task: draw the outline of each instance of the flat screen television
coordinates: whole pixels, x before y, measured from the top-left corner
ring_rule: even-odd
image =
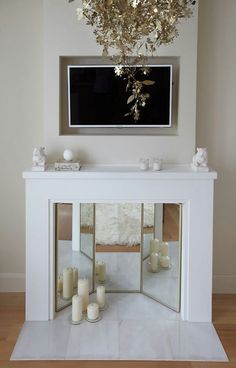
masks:
[[[148,79],[156,82],[153,85],[144,87],[144,92],[150,93],[150,97],[147,101],[146,106],[141,108],[141,115],[139,120],[135,121],[131,115],[125,116],[130,110],[130,105],[127,105],[127,100],[130,95],[130,91],[126,92],[126,81],[121,77],[116,76],[114,72],[114,65],[104,65],[100,66],[94,65],[85,66],[77,65],[68,65],[67,71],[68,81],[68,113],[69,127],[84,127],[88,128],[99,127],[115,128],[132,127],[171,127],[172,117],[172,65],[150,65],[151,69],[149,76],[142,75],[142,80]]]

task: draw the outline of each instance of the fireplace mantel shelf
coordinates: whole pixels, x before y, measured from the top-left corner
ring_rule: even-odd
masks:
[[[49,165],[46,171],[42,172],[27,170],[23,172],[23,178],[26,179],[93,179],[131,179],[154,180],[177,179],[202,180],[217,179],[217,173],[211,169],[207,172],[197,172],[192,170],[190,165],[187,164],[183,165],[165,164],[162,170],[158,171],[146,170],[148,171],[141,171],[137,165],[99,165],[83,165],[80,171],[55,171],[53,165]]]

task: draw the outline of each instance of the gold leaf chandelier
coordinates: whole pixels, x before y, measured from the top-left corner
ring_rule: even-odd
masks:
[[[192,6],[197,2],[194,0],[82,0],[82,8],[76,8],[78,20],[85,19],[87,25],[92,27],[97,43],[102,46],[104,56],[110,56],[116,65],[115,70],[115,74],[127,81],[126,91],[129,95],[127,102],[130,106],[130,112],[126,114],[132,116],[135,121],[140,119],[141,109],[145,107],[150,96],[150,93],[146,93],[147,86],[150,86],[156,82],[147,79],[150,69],[147,63],[147,58],[154,55],[159,46],[172,43],[178,35],[178,26],[181,19],[191,17],[192,13]],[[71,2],[75,0],[67,0]]]

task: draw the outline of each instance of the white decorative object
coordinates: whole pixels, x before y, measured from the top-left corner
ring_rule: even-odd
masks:
[[[106,278],[106,263],[103,261],[99,262],[98,263],[98,281],[104,283]]]
[[[160,259],[160,266],[164,268],[169,268],[170,266],[170,257],[168,256],[161,256]]]
[[[158,253],[160,250],[160,243],[158,239],[151,239],[150,242],[150,249],[149,253],[151,256],[151,253]]]
[[[80,162],[61,161],[57,161],[54,165],[55,171],[79,171],[81,166],[80,163]]]
[[[149,168],[149,159],[147,158],[141,158],[140,161],[140,170],[148,170]]]
[[[99,308],[103,309],[105,306],[105,287],[103,285],[99,285],[97,288],[97,293],[96,298],[97,296],[97,302],[99,306]]]
[[[72,298],[73,294],[73,272],[72,268],[68,267],[68,268],[63,269],[63,297],[64,299],[68,299]]]
[[[151,271],[154,272],[158,272],[159,270],[159,254],[157,253],[151,253],[150,255],[150,259]]]
[[[153,171],[160,171],[161,169],[162,164],[162,160],[159,158],[155,158],[153,159],[153,163],[152,167]]]
[[[70,162],[68,161],[72,161],[74,159],[74,155],[72,150],[68,149],[66,149],[65,151],[64,149],[63,156],[64,160]]]
[[[160,249],[161,255],[164,256],[169,256],[169,246],[168,242],[162,242]]]
[[[32,163],[33,161],[32,171],[45,171],[46,165],[46,156],[45,149],[44,147],[40,147],[38,148],[34,148],[33,152]]]
[[[87,307],[87,318],[91,321],[97,320],[99,317],[99,305],[96,303],[90,303]]]
[[[73,287],[76,288],[78,283],[79,273],[79,272],[78,268],[75,268],[74,266],[73,271]]]
[[[82,297],[78,295],[74,295],[72,299],[72,322],[76,323],[81,321],[83,317],[82,314],[83,304]]]
[[[78,282],[78,289],[77,293],[82,297],[83,308],[82,306],[83,311],[86,311],[87,307],[89,303],[89,280],[85,278],[83,279],[79,279]]]
[[[98,278],[99,275],[100,267],[100,265],[98,261],[96,261],[95,266],[95,274]]]
[[[63,279],[62,275],[59,275],[57,283],[57,292],[61,293],[63,290]]]
[[[208,155],[207,148],[197,148],[197,152],[193,157],[192,163],[191,166],[194,171],[200,171],[207,172],[209,171],[208,164]]]

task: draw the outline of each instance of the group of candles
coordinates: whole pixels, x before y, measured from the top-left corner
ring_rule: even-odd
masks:
[[[83,278],[79,279],[79,272],[78,268],[67,267],[63,269],[62,275],[59,275],[57,282],[57,288],[58,292],[62,294],[62,298],[69,301],[72,297],[72,321],[76,323],[80,322],[83,318],[83,313],[87,311],[87,318],[90,322],[99,319],[99,309],[103,309],[105,306],[105,288],[102,284],[97,287],[97,292],[96,296],[97,302],[95,303],[89,303],[89,281],[87,278]],[[103,283],[105,282],[106,274],[106,266],[105,262],[101,261],[95,263],[95,272],[98,282]],[[77,288],[77,293],[75,296],[74,289]]]
[[[78,279],[78,289],[77,294],[73,296],[72,301],[72,323],[79,323],[83,318],[83,313],[87,311],[87,320],[93,322],[99,320],[99,309],[101,310],[105,308],[105,288],[102,284],[97,287],[96,302],[89,303],[89,279]]]
[[[149,160],[149,158],[140,158],[140,170],[149,170],[149,168],[152,168],[153,171],[157,171],[161,170],[162,164],[162,160],[159,158],[156,157],[152,159],[152,161]]]
[[[68,267],[63,269],[63,274],[58,276],[57,289],[59,293],[62,293],[63,299],[71,299],[74,294],[74,290],[77,286],[78,281],[79,277],[79,273],[78,268],[76,268]]]
[[[159,272],[160,268],[162,268],[166,269],[170,267],[169,246],[167,242],[161,242],[157,239],[153,239],[151,240],[150,241],[150,264],[151,272]]]
[[[77,288],[78,284],[79,276],[79,272],[78,268],[77,268],[68,267],[63,269],[63,271],[62,275],[59,275],[57,284],[57,288],[58,292],[63,294],[62,295],[63,299],[67,300],[71,299],[74,294],[74,288]],[[96,278],[99,283],[104,283],[106,278],[106,265],[104,261],[97,261],[95,265],[95,274]]]

